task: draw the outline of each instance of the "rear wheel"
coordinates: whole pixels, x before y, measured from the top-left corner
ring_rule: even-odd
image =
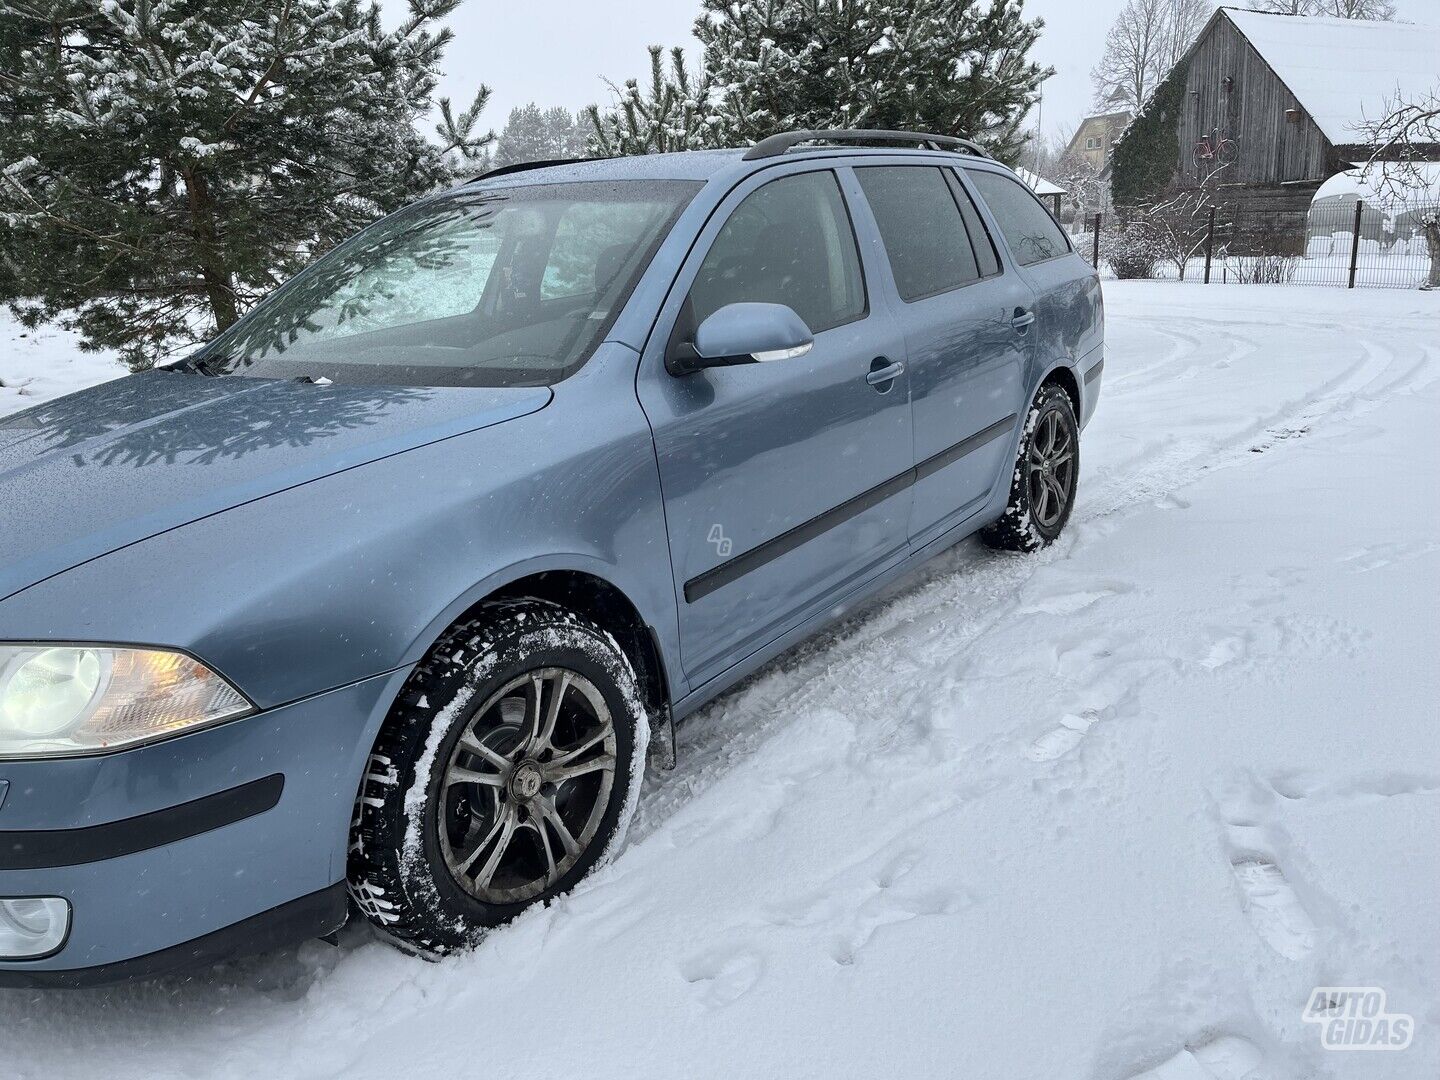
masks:
[[[528,907],[564,893],[613,854],[633,812],[648,735],[647,718],[630,664],[612,637],[590,621],[549,602],[528,599],[497,602],[448,634],[416,671],[377,741],[357,807],[349,870],[351,894],[369,919],[400,942],[437,953],[473,943],[485,929],[504,923]]]
[[[1028,411],[1013,476],[1010,496],[1004,516],[980,532],[982,540],[994,548],[1030,552],[1051,544],[1064,528],[1073,507],[1079,476],[1079,427],[1071,400],[1064,388],[1052,383],[1042,385]]]

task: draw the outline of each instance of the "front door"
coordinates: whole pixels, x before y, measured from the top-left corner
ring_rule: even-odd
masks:
[[[769,171],[738,186],[712,217],[676,282],[642,362],[638,391],[654,433],[677,594],[683,667],[694,688],[803,621],[904,555],[910,495],[911,418],[903,339],[890,315],[867,297],[866,278],[844,196],[833,170],[794,171]],[[797,312],[814,334],[814,348],[802,357],[671,375],[664,354],[721,306],[744,301],[783,303]],[[873,371],[895,372],[877,381]]]

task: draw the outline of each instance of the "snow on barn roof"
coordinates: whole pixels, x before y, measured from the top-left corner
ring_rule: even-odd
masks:
[[[1384,117],[1389,102],[1399,96],[1414,100],[1440,83],[1440,27],[1401,23],[1273,14],[1226,8],[1225,13],[1284,82],[1332,145],[1362,144],[1365,140],[1361,125]]]
[[[1067,190],[1037,175],[1029,170],[1017,167],[1014,171],[1032,190],[1036,195],[1043,196],[1063,195],[1067,194]]]

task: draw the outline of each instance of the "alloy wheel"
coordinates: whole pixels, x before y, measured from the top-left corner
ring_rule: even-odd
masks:
[[[1060,410],[1052,408],[1041,416],[1032,435],[1027,460],[1030,507],[1037,523],[1045,529],[1053,528],[1061,519],[1073,494],[1075,475],[1075,449],[1070,428],[1063,420]]]
[[[555,885],[575,866],[598,833],[614,786],[617,755],[616,732],[609,709],[598,687],[576,671],[553,667],[531,671],[510,681],[486,701],[461,731],[443,775],[437,823],[442,856],[455,882],[478,901],[499,905],[529,901]]]

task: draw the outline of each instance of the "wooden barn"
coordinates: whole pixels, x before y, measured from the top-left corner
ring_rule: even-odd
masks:
[[[1213,187],[1213,201],[1252,211],[1304,211],[1321,182],[1371,155],[1362,125],[1383,115],[1397,96],[1414,100],[1440,84],[1440,28],[1410,24],[1285,15],[1221,8],[1215,13],[1185,56],[1176,64],[1116,145],[1112,162],[1112,185],[1116,202],[1143,202],[1168,190]]]

